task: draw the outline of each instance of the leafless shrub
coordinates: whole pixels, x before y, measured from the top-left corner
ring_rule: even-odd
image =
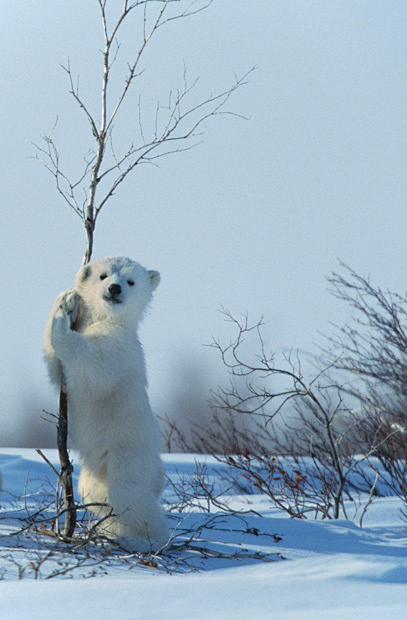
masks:
[[[223,449],[223,458],[232,465],[261,492],[266,492],[276,506],[285,510],[292,516],[303,517],[310,513],[336,518],[342,513],[346,518],[344,498],[352,499],[351,490],[370,492],[375,476],[369,477],[360,467],[361,463],[376,452],[383,440],[377,433],[360,457],[354,456],[361,432],[362,420],[350,410],[346,402],[349,388],[333,382],[331,374],[339,360],[334,357],[308,381],[304,376],[298,355],[282,355],[282,363],[277,363],[275,353],[267,352],[262,333],[262,320],[250,326],[247,316],[237,319],[225,310],[226,319],[232,323],[237,335],[226,347],[215,341],[212,345],[217,351],[231,376],[230,383],[213,394],[211,404],[218,416],[223,412],[236,418],[248,416],[259,420],[254,431],[245,436],[241,432],[232,444],[237,449],[237,458]],[[254,333],[257,340],[256,354],[245,351],[245,340]],[[206,444],[213,451],[220,446],[212,431],[205,435]]]
[[[406,465],[407,449],[407,298],[375,287],[369,281],[342,264],[347,275],[332,274],[329,281],[333,287],[333,293],[357,313],[350,324],[336,328],[336,333],[328,338],[329,345],[323,352],[321,367],[310,380],[305,380],[298,355],[282,356],[282,362],[278,363],[276,354],[266,350],[262,334],[262,320],[251,326],[246,315],[239,320],[226,311],[226,316],[237,332],[235,337],[226,347],[217,342],[213,343],[231,377],[229,385],[218,389],[211,401],[215,414],[212,430],[198,436],[211,450],[220,451],[221,443],[215,433],[216,426],[225,432],[225,423],[219,423],[220,412],[226,413],[230,442],[223,445],[224,458],[259,490],[267,493],[275,504],[293,516],[303,516],[312,511],[337,518],[341,512],[346,516],[344,498],[352,499],[352,493],[368,492],[370,502],[374,494],[385,492],[383,484],[377,484],[378,476],[391,492],[407,501]],[[235,421],[243,417],[260,420],[249,434],[237,433]],[[246,342],[254,333],[258,339],[254,351],[245,349]],[[287,469],[287,460],[280,457],[285,454],[290,456],[292,467]],[[364,465],[371,463],[371,470]]]
[[[358,445],[371,450],[381,465],[380,476],[389,489],[407,502],[407,423],[406,419],[407,405],[407,297],[373,286],[368,278],[362,277],[342,263],[344,275],[333,273],[329,280],[333,288],[333,294],[353,309],[355,313],[350,323],[336,328],[335,334],[328,338],[329,346],[325,352],[326,357],[335,357],[335,368],[347,377],[347,392],[358,401],[358,409],[354,414],[360,419]],[[342,353],[339,358],[336,353],[339,349]]]

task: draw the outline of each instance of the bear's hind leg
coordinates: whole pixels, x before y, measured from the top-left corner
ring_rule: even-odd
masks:
[[[97,474],[86,468],[86,466],[82,466],[79,478],[78,485],[79,492],[83,502],[96,517],[102,521],[98,527],[100,533],[107,536],[112,535],[116,535],[118,524],[117,520],[113,514],[113,510],[108,501],[108,486],[107,482],[106,471],[102,471]]]
[[[122,448],[118,450],[111,450],[109,454],[107,471],[109,494],[109,503],[113,508],[121,526],[117,533],[119,543],[123,542],[123,546],[132,551],[148,552],[152,550],[157,551],[163,548],[169,541],[170,536],[167,523],[158,501],[157,495],[158,485],[157,481],[162,474],[162,465],[158,456],[149,454],[135,454],[134,449]]]

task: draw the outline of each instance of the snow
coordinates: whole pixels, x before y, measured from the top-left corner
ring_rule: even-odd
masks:
[[[407,525],[401,515],[402,504],[397,497],[376,497],[365,514],[362,529],[358,524],[363,503],[355,509],[352,503],[347,508],[352,519],[333,521],[291,519],[273,507],[265,495],[232,495],[233,488],[219,498],[241,511],[253,511],[238,515],[224,514],[212,505],[210,514],[204,510],[205,503],[183,513],[171,512],[169,517],[172,526],[178,525],[174,542],[180,542],[187,534],[201,525],[200,533],[194,543],[199,548],[214,552],[212,557],[189,550],[179,551],[177,558],[149,568],[107,542],[98,546],[90,543],[86,552],[79,549],[68,553],[65,544],[48,537],[36,535],[31,531],[17,533],[39,502],[52,501],[52,486],[56,479],[51,469],[34,450],[2,448],[0,452],[0,469],[3,481],[2,504],[0,514],[0,569],[3,579],[0,585],[1,619],[66,619],[70,618],[135,619],[217,619],[328,620],[348,618],[362,620],[404,620],[407,616]],[[193,479],[197,462],[206,472],[215,489],[226,489],[223,474],[227,468],[206,455],[164,455],[167,473],[174,483]],[[163,497],[168,507],[174,499],[170,486]],[[57,453],[48,449],[44,454],[57,466]],[[33,567],[41,554],[44,560],[36,574]],[[62,568],[68,572],[52,576]],[[25,504],[20,498],[25,493]]]

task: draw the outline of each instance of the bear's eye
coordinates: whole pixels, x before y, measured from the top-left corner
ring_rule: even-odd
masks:
[[[100,276],[100,280],[103,280],[107,278],[107,274],[101,274]]]
[[[129,280],[127,281],[129,285],[129,286],[133,286],[134,285],[134,281],[133,280]]]

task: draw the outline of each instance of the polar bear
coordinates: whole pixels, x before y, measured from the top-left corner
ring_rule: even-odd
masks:
[[[52,308],[45,332],[44,349],[51,381],[59,387],[63,372],[68,398],[69,435],[73,445],[79,452],[81,460],[81,471],[79,479],[79,493],[86,504],[106,504],[91,507],[92,512],[103,519],[99,527],[102,534],[115,539],[128,550],[144,552],[162,549],[169,540],[168,527],[158,501],[163,488],[164,473],[159,453],[160,439],[158,424],[151,410],[147,393],[147,380],[143,351],[137,333],[138,325],[160,281],[159,272],[147,270],[138,263],[123,257],[107,257],[96,260],[81,268],[76,276],[75,287],[58,296]]]

